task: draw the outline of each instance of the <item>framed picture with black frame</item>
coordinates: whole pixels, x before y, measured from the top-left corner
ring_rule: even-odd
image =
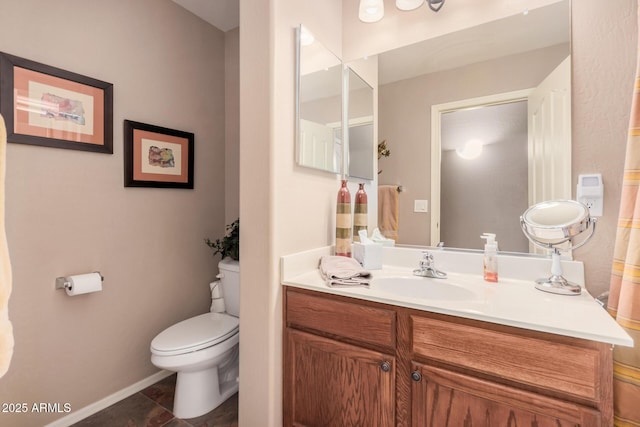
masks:
[[[113,84],[5,53],[0,52],[0,111],[6,122],[8,142],[111,154],[113,153]]]
[[[125,187],[144,187],[194,189],[194,137],[192,133],[128,120],[124,120],[124,169]]]

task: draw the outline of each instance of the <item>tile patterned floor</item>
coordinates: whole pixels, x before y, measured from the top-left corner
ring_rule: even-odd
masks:
[[[73,425],[73,427],[238,427],[238,397],[237,393],[231,397],[220,406],[212,411],[200,417],[189,419],[178,419],[171,412],[176,378],[175,374],[159,382]]]

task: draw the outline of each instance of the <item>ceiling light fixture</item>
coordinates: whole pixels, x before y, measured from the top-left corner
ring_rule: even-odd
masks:
[[[380,21],[384,15],[384,5],[383,0],[360,0],[359,7],[359,19],[363,22],[368,23],[372,23]]]

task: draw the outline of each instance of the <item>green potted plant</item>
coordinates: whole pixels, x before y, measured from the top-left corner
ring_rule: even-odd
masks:
[[[226,232],[223,238],[212,241],[208,238],[204,241],[209,247],[213,249],[213,255],[220,253],[223,259],[227,257],[239,262],[239,218],[233,222],[226,226]]]
[[[390,153],[390,151],[387,147],[387,142],[388,141],[384,140],[378,144],[378,160],[379,160],[383,157],[389,157]],[[383,171],[379,169],[378,174],[379,174]]]

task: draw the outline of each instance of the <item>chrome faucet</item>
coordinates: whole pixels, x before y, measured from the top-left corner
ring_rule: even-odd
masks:
[[[413,274],[417,276],[443,279],[447,278],[447,274],[443,272],[436,269],[434,265],[433,255],[427,251],[422,251],[422,258],[419,264],[420,268],[414,270]]]

